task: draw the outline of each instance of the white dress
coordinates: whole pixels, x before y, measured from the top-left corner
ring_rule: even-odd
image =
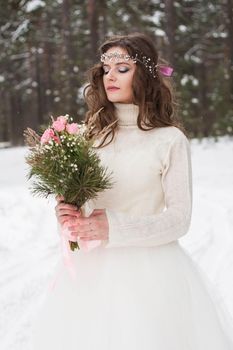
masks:
[[[226,330],[208,290],[204,275],[179,243],[178,239],[187,233],[189,228],[192,208],[192,178],[189,141],[177,127],[166,127],[145,131],[140,130],[136,123],[138,112],[138,106],[116,103],[119,127],[113,142],[106,147],[97,150],[103,164],[113,171],[114,187],[100,194],[97,199],[87,204],[93,208],[105,208],[109,224],[109,240],[104,242],[98,247],[88,252],[82,250],[71,252],[75,266],[77,279],[73,281],[61,258],[57,266],[58,279],[55,288],[49,291],[37,317],[33,329],[33,350],[225,350],[233,350],[233,342]]]

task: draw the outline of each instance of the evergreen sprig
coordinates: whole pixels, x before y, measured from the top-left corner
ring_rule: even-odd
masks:
[[[80,125],[76,128],[76,132],[68,132],[70,125],[78,125],[74,123],[69,124],[70,119],[66,116],[57,118],[63,118],[64,126],[64,130],[60,131],[56,131],[56,121],[49,126],[41,137],[35,133],[32,129],[25,130],[24,134],[26,143],[29,147],[29,153],[26,157],[26,162],[30,167],[28,179],[34,178],[31,189],[33,195],[47,198],[49,195],[59,195],[63,196],[66,203],[75,205],[80,208],[89,200],[97,197],[98,193],[112,187],[111,174],[107,174],[107,169],[102,165],[99,157],[93,148],[93,142],[87,139]],[[79,248],[77,242],[70,242],[70,246],[72,250]],[[46,132],[50,132],[50,136],[43,140],[43,136]]]

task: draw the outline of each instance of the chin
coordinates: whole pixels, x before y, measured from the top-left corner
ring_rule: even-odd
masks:
[[[108,99],[108,100],[113,103],[131,103],[133,102],[128,102],[130,101],[123,98],[122,99],[118,97],[119,98],[111,96],[106,98]]]

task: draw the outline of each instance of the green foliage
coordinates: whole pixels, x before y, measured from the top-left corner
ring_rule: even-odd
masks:
[[[34,179],[31,190],[33,195],[43,197],[47,197],[51,195],[59,195],[63,196],[66,203],[75,205],[80,209],[88,200],[96,198],[99,192],[112,188],[111,174],[107,174],[107,169],[102,165],[100,159],[93,146],[94,141],[87,140],[85,136],[85,126],[83,125],[74,133],[68,133],[67,128],[69,119],[62,116],[63,120],[63,131],[56,131],[51,124],[47,130],[52,132],[49,137],[43,139],[43,134],[41,138],[31,129],[27,129],[24,134],[26,142],[30,148],[29,153],[26,157],[26,163],[31,167],[27,179]],[[70,246],[72,250],[79,247],[77,242],[70,242]]]
[[[228,9],[226,1],[217,1],[185,0],[170,2],[138,0],[129,2],[121,0],[67,1],[48,0],[41,6],[29,10],[30,1],[11,1],[0,2],[0,98],[2,102],[0,106],[0,140],[10,140],[15,144],[22,143],[22,132],[27,124],[35,130],[41,125],[48,122],[48,116],[52,114],[58,115],[67,112],[78,120],[83,120],[86,108],[82,94],[87,69],[99,60],[97,48],[107,36],[114,34],[124,34],[136,31],[147,33],[153,38],[160,54],[174,66],[174,80],[180,100],[180,114],[192,136],[203,136],[225,134],[232,134],[233,65],[231,31],[230,25],[233,11]],[[190,82],[183,84],[184,76],[189,76]],[[197,86],[191,81],[198,81]],[[172,31],[172,38],[168,35]]]
[[[91,146],[91,142],[85,140],[81,135],[69,135],[64,133],[60,136],[61,144],[52,139],[45,145],[34,147],[26,158],[26,162],[30,165],[31,169],[28,177],[36,179],[32,186],[32,193],[39,196],[46,197],[52,194],[64,196],[66,203],[74,204],[79,208],[87,201],[94,198],[102,191],[111,187],[110,177],[107,173],[107,169],[100,164],[100,160],[97,154]]]

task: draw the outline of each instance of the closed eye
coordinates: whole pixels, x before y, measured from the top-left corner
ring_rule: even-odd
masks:
[[[126,67],[121,67],[117,68],[117,71],[121,73],[125,73],[129,71],[130,70]],[[105,67],[103,69],[105,75],[109,73],[110,70]]]
[[[130,70],[126,67],[121,67],[120,69],[119,67],[119,72],[124,73]]]

